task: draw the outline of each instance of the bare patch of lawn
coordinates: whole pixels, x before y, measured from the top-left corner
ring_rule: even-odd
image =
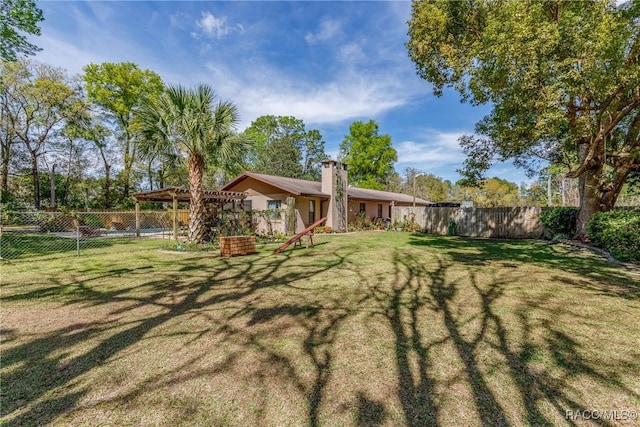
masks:
[[[206,251],[179,256],[158,251],[162,243],[150,241],[100,248],[83,256],[2,263],[1,422],[8,426],[53,424],[68,425],[201,425],[232,426],[457,425],[586,425],[593,421],[566,420],[566,410],[640,410],[640,278],[589,253],[533,241],[490,241],[389,232],[317,237],[319,246],[273,255],[271,246],[252,256],[224,259]],[[634,425],[637,421],[600,419],[595,425]]]

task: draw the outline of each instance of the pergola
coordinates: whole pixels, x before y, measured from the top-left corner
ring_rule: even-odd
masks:
[[[173,210],[172,214],[173,226],[173,236],[177,241],[178,235],[178,230],[177,211],[178,203],[190,203],[190,193],[188,189],[173,187],[155,190],[135,193],[131,195],[135,202],[136,224],[136,236],[140,237],[140,202],[144,201],[157,202],[172,202]],[[237,202],[239,204],[240,209],[244,209],[244,200],[247,196],[246,192],[223,191],[213,191],[205,190],[203,193],[203,203],[215,204],[219,208],[232,202],[234,210]]]

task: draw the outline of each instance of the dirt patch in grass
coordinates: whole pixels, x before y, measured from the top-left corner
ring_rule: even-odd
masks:
[[[110,247],[89,256],[2,265],[2,423],[7,426],[52,424],[69,425],[319,425],[412,425],[589,425],[587,421],[567,420],[566,410],[640,410],[640,322],[640,285],[636,277],[591,255],[532,241],[494,241],[438,237],[387,232],[318,237],[319,246],[273,255],[269,248],[247,257],[222,259],[209,253],[165,254],[148,241],[135,250]],[[635,425],[633,420],[599,421],[595,425]]]

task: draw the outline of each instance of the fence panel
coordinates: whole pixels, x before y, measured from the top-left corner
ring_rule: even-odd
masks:
[[[419,224],[423,232],[439,235],[447,235],[451,224],[455,223],[457,235],[471,237],[502,238],[540,238],[543,233],[542,225],[539,219],[541,208],[537,207],[508,207],[486,208],[438,207],[394,207],[392,211],[392,220],[399,221],[412,219]]]
[[[27,258],[55,254],[63,257],[80,255],[83,250],[104,247],[135,238],[173,239],[173,211],[141,211],[137,217],[135,211],[99,211],[64,213],[39,211],[33,212],[16,212],[0,211],[0,258],[8,259]],[[229,210],[218,210],[215,217],[205,219],[205,242],[217,242],[220,236],[243,235],[255,232],[259,222],[263,220],[274,228],[282,223],[283,211],[255,212],[249,212]],[[186,240],[189,210],[177,210],[176,215],[179,240]]]
[[[2,212],[0,216],[0,257],[4,259],[10,259],[30,257],[58,253],[75,255],[77,251],[77,240],[74,233],[77,228],[73,218],[58,212]],[[73,234],[73,238],[60,237],[68,233]]]
[[[0,257],[5,259],[24,258],[53,254],[68,255],[79,255],[83,249],[108,246],[117,243],[117,239],[129,239],[138,237],[155,238],[173,238],[171,213],[166,211],[158,211],[140,212],[137,222],[135,212],[77,212],[73,213],[51,212],[5,212],[0,215]]]

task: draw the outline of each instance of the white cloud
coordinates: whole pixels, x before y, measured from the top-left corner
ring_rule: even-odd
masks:
[[[226,17],[217,17],[208,11],[202,11],[200,20],[196,21],[196,25],[205,36],[212,38],[221,39],[234,32],[244,33],[244,27],[239,23],[232,26],[228,25],[227,22]],[[198,36],[198,33],[193,33],[194,38]]]
[[[337,59],[342,63],[346,65],[352,65],[363,62],[366,58],[361,45],[357,43],[352,42],[339,47],[337,51]]]
[[[98,54],[93,54],[87,51],[82,50],[71,44],[63,40],[51,36],[43,35],[37,40],[38,44],[43,50],[37,53],[34,58],[36,61],[64,68],[72,74],[77,74],[82,73],[84,66],[90,63],[100,63],[106,60]]]
[[[189,15],[183,12],[178,12],[169,15],[169,24],[171,28],[176,28],[181,30],[185,30],[190,24]]]
[[[320,22],[319,27],[315,33],[306,33],[305,40],[310,44],[314,44],[328,41],[338,36],[341,32],[342,25],[339,21],[326,18]]]
[[[398,162],[395,169],[401,174],[405,167],[413,167],[419,170],[434,174],[453,181],[460,179],[456,169],[463,167],[463,162],[467,158],[459,144],[458,140],[461,136],[473,134],[474,131],[444,132],[433,129],[420,131],[421,137],[415,140],[404,141],[394,145],[398,153]],[[524,182],[531,183],[533,179],[528,177],[523,171],[515,168],[511,162],[494,164],[485,174],[489,177],[500,177],[516,183]]]
[[[326,149],[325,152],[329,158],[329,159],[333,159],[337,160],[339,157],[340,150],[336,147],[335,149]]]
[[[398,163],[414,164],[419,163],[426,165],[419,168],[429,170],[446,165],[461,164],[465,156],[457,140],[466,133],[462,132],[442,132],[429,129],[419,142],[413,141],[403,141],[396,145],[396,149],[398,153]]]
[[[279,69],[273,69],[264,64],[247,66],[240,72],[226,68],[219,64],[208,64],[209,73],[208,80],[221,98],[233,100],[239,107],[242,114],[243,126],[247,125],[256,118],[263,115],[292,115],[303,120],[310,125],[338,123],[357,118],[368,118],[380,115],[389,110],[409,102],[414,93],[409,87],[403,85],[402,80],[390,75],[356,73],[348,72],[333,76],[331,80],[323,83],[302,79],[298,75],[288,76]]]

